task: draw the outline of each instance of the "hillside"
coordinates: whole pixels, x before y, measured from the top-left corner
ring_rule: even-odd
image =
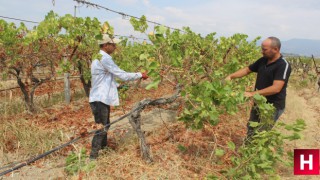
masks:
[[[300,55],[311,56],[312,54],[319,57],[320,55],[320,40],[301,39],[290,39],[292,40],[284,41],[282,43],[282,52],[285,53],[291,53]]]
[[[292,39],[285,41],[281,41],[282,44],[281,49],[282,54],[288,55],[291,56],[309,56],[313,55],[317,57],[320,57],[320,40],[302,39]],[[258,41],[257,44],[259,47],[261,44],[263,39],[262,39]]]

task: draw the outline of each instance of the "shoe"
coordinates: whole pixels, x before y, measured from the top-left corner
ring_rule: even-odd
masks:
[[[107,150],[108,148],[108,146],[105,146],[100,149],[102,150]]]
[[[98,158],[98,154],[90,154],[90,155],[89,159],[92,160],[96,160]]]
[[[91,156],[89,157],[90,161],[96,161],[97,159],[97,157],[93,157]]]

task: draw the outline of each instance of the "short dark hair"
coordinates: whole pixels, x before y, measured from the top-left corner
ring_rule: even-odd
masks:
[[[267,38],[271,40],[271,46],[273,47],[277,47],[280,51],[281,47],[281,43],[280,40],[276,37],[269,37]]]

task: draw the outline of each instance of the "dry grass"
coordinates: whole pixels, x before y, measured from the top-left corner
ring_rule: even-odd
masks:
[[[148,143],[149,143],[154,161],[152,164],[147,164],[141,159],[138,139],[130,137],[116,146],[115,150],[109,149],[102,154],[97,162],[97,166],[93,171],[81,176],[85,179],[205,179],[209,174],[213,174],[224,180],[224,177],[219,170],[226,169],[231,166],[230,157],[233,153],[228,151],[226,143],[232,141],[236,144],[237,148],[241,145],[242,139],[245,135],[248,113],[244,107],[236,116],[225,115],[221,116],[219,125],[215,127],[207,126],[202,131],[192,131],[184,128],[183,123],[174,123],[169,126],[169,130],[163,127],[159,128],[150,134],[146,134]],[[297,92],[289,89],[287,106],[285,115],[281,116],[281,121],[285,120],[286,123],[290,124],[297,118],[311,119],[310,115],[300,110],[305,109],[306,102],[295,94]],[[226,153],[223,157],[216,157],[213,153],[216,148],[224,149]],[[285,175],[293,171],[287,167],[280,166],[278,174]],[[306,142],[297,141],[299,147],[311,141],[301,140]],[[305,132],[304,134],[311,137],[315,132]],[[286,150],[292,150],[292,146],[286,143]],[[181,145],[187,149],[183,152],[177,147]],[[313,143],[309,146],[316,147]],[[71,178],[79,178],[77,176]]]
[[[293,152],[294,149],[303,149],[307,148],[313,149],[320,146],[319,136],[320,128],[320,123],[319,119],[320,115],[320,95],[314,85],[314,81],[303,82],[303,87],[299,80],[301,77],[294,74],[292,75],[290,80],[289,87],[287,90],[286,107],[285,113],[280,117],[280,121],[285,123],[290,124],[297,119],[301,118],[301,119],[305,120],[306,125],[306,129],[301,133],[302,139],[294,141],[285,141],[285,150],[288,152]],[[281,175],[281,179],[319,179],[315,177],[308,177],[294,176],[292,171],[292,167],[288,168],[289,167],[279,166],[279,174]],[[281,132],[285,134],[288,132],[281,128]]]
[[[18,80],[8,80],[4,81],[0,81],[0,89],[6,89],[16,87],[18,86],[17,81]]]
[[[205,128],[199,131],[194,131],[187,129],[183,123],[177,122],[170,124],[166,127],[162,126],[154,130],[150,133],[146,133],[147,142],[149,145],[154,162],[150,164],[145,163],[140,156],[139,142],[135,134],[118,135],[110,130],[109,137],[113,142],[111,148],[103,151],[96,162],[96,168],[90,172],[68,177],[65,177],[69,179],[77,179],[81,178],[86,179],[205,179],[209,174],[213,174],[223,179],[224,178],[219,171],[227,168],[231,166],[230,157],[234,154],[227,148],[227,142],[233,141],[238,149],[242,145],[242,141],[246,134],[246,124],[249,116],[246,107],[250,107],[249,105],[242,108],[237,115],[221,115],[220,122],[217,126],[212,126],[206,125]],[[56,143],[60,144],[67,141],[61,134],[47,129],[62,129],[62,125],[66,127],[65,131],[70,131],[71,127],[78,128],[84,126],[89,129],[95,123],[91,122],[86,123],[89,115],[92,120],[92,115],[86,99],[85,102],[75,104],[72,106],[64,106],[60,109],[55,108],[46,110],[50,116],[47,120],[42,116],[36,117],[32,117],[32,121],[40,123],[36,125],[21,119],[14,122],[0,122],[0,138],[1,148],[5,147],[3,142],[7,139],[13,139],[15,143],[20,142],[19,148],[15,148],[13,152],[31,150],[33,151],[32,155],[49,149]],[[143,97],[160,97],[164,94],[172,94],[175,90],[171,87],[160,86],[158,90],[146,91],[139,89],[138,93],[132,90],[127,91],[129,95],[125,103],[124,110],[131,110],[132,105]],[[302,107],[297,105],[302,104],[301,99],[295,99],[291,97],[288,105],[285,113],[298,119]],[[91,138],[79,144],[75,145],[74,149],[80,149],[85,146],[89,151]],[[225,150],[226,154],[221,157],[217,157],[213,154],[217,148]],[[121,108],[113,109],[112,112],[121,112]],[[21,135],[16,131],[22,131]],[[178,147],[185,147],[185,150]],[[282,116],[283,120],[287,118]],[[62,159],[66,157],[59,157]]]
[[[34,103],[37,109],[39,110],[61,103],[65,102],[64,96],[63,81],[52,81],[54,82],[49,82],[40,86],[40,87],[36,89],[34,99]],[[23,112],[26,110],[25,105],[24,98],[20,89],[11,90],[0,92],[0,116],[8,116]],[[76,80],[71,81],[72,86],[71,87],[72,101],[75,101],[81,98],[85,97],[85,91],[81,88],[76,88],[81,86],[81,82]],[[4,82],[10,82],[9,80]]]
[[[24,112],[26,108],[25,107],[25,103],[22,97],[13,99],[12,101],[9,97],[2,97],[2,101],[0,104],[0,115],[6,116]],[[58,92],[56,93],[52,93],[50,96],[46,94],[40,96],[36,96],[34,99],[35,104],[38,109],[45,108],[61,103],[63,103],[65,100],[64,96],[64,92]],[[85,97],[85,94],[83,89],[79,89],[81,90],[74,91],[72,95],[72,100],[75,101],[84,97]]]
[[[293,74],[290,76],[289,85],[289,86],[293,87],[298,90],[306,89],[310,89],[317,88],[317,78],[316,74],[312,72],[307,77],[303,79],[301,75],[297,74]]]
[[[169,125],[168,129],[163,126],[158,128],[152,132],[146,134],[147,141],[154,161],[149,165],[140,158],[140,151],[139,142],[135,134],[128,134],[119,140],[119,137],[115,137],[115,134],[111,132],[109,138],[114,140],[112,149],[105,150],[100,155],[96,163],[96,168],[90,173],[78,175],[86,179],[202,179],[206,178],[209,174],[213,174],[222,178],[225,178],[219,171],[230,166],[230,157],[234,154],[227,148],[227,142],[231,141],[235,141],[238,148],[242,143],[242,139],[245,134],[245,125],[241,125],[238,121],[245,116],[245,113],[240,113],[244,116],[238,116],[238,119],[230,120],[231,116],[226,116],[222,117],[222,122],[217,126],[206,125],[204,129],[197,131],[187,129],[182,122],[177,122]],[[215,148],[224,149],[226,153],[222,158],[214,156]],[[77,177],[69,177],[74,180]],[[179,146],[184,148],[179,148]]]
[[[8,161],[13,161],[6,158],[5,154],[18,154],[21,156],[26,155],[24,156],[36,155],[44,152],[60,144],[65,141],[64,135],[61,131],[43,129],[23,119],[19,120],[0,122],[0,149],[3,155],[1,164],[5,164]]]
[[[143,161],[139,155],[139,150],[137,146],[138,142],[137,139],[133,139],[129,140],[124,144],[116,151],[110,149],[105,151],[101,154],[99,159],[97,163],[96,169],[86,175],[86,179],[152,179],[180,179],[187,178],[189,179],[195,177],[193,172],[192,173],[184,167],[184,160],[180,158],[178,154],[171,154],[171,152],[164,149],[158,151],[154,151],[151,149],[154,160],[153,164],[148,164]]]

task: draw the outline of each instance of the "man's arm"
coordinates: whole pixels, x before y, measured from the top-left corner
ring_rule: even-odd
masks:
[[[118,78],[124,81],[128,81],[135,80],[141,78],[146,79],[149,77],[145,74],[147,73],[130,73],[125,71],[121,69],[115,64],[111,58],[104,58],[100,61],[102,64],[102,65],[106,70],[114,75]]]
[[[229,80],[228,81],[235,78],[240,78],[247,75],[252,72],[249,68],[250,67],[246,67],[244,68],[239,70],[229,75],[225,78],[225,80]]]
[[[281,80],[274,80],[273,83],[273,85],[263,89],[257,91],[251,92],[245,92],[245,96],[247,97],[251,97],[255,95],[255,94],[259,94],[265,96],[273,95],[279,93],[282,89],[285,83],[285,81]]]
[[[289,77],[291,73],[291,68],[289,63],[286,63],[288,62],[284,60],[285,63],[283,63],[278,67],[274,73],[274,78],[273,85],[263,89],[257,91],[251,92],[245,92],[245,96],[250,97],[257,93],[264,96],[267,96],[279,93],[281,91],[285,84],[285,82],[288,82]]]

